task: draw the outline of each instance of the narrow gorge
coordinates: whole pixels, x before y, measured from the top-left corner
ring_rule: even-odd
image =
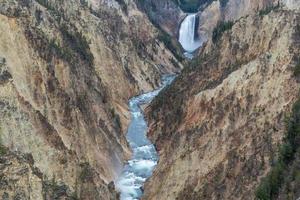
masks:
[[[146,134],[148,126],[146,121],[145,121],[143,112],[141,107],[145,105],[150,103],[153,98],[158,95],[161,90],[170,84],[175,77],[175,75],[165,75],[162,79],[162,86],[154,91],[140,95],[136,97],[131,98],[129,104],[131,115],[131,120],[130,124],[128,128],[127,137],[128,142],[131,148],[133,153],[132,157],[125,166],[120,177],[119,178],[116,183],[117,189],[121,190],[121,195],[120,199],[122,200],[137,199],[141,197],[143,193],[142,190],[143,185],[147,178],[149,178],[152,174],[152,172],[158,161],[158,156],[155,148],[151,142],[147,138]]]
[[[7,200],[199,200],[297,200],[300,196],[300,95],[300,1],[294,0],[67,0],[0,0],[0,199]]]
[[[129,107],[131,114],[131,119],[126,136],[133,153],[132,157],[124,167],[122,173],[116,182],[116,187],[121,193],[120,200],[132,200],[142,198],[144,182],[150,177],[159,159],[155,148],[151,142],[147,138],[146,134],[148,130],[147,122],[145,121],[142,106],[148,105],[163,89],[171,84],[175,77],[175,75],[170,74],[162,76],[162,86],[152,92],[146,93],[130,99],[129,103]],[[197,27],[197,23],[196,14],[188,14],[182,22],[179,31],[179,42],[182,46],[185,52],[184,55],[191,60],[194,52],[201,46],[201,39],[197,37],[196,31]]]

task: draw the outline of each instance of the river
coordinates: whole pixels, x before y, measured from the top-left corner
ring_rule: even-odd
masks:
[[[136,200],[140,198],[143,193],[142,188],[146,179],[150,177],[154,169],[157,164],[158,159],[158,155],[152,143],[148,140],[147,135],[146,136],[148,127],[144,117],[143,111],[141,107],[142,105],[149,104],[154,97],[165,87],[171,83],[175,76],[173,75],[167,75],[162,77],[162,86],[158,89],[148,93],[143,94],[139,96],[131,98],[129,102],[129,106],[131,114],[131,119],[128,130],[127,135],[127,140],[133,152],[132,157],[124,167],[122,172],[115,184],[117,188],[121,195],[121,200]]]
[[[121,174],[115,183],[117,190],[120,192],[121,200],[138,200],[143,194],[143,186],[145,182],[151,175],[158,161],[158,156],[155,148],[152,143],[148,140],[146,135],[148,127],[144,117],[143,111],[141,107],[142,105],[149,104],[151,101],[163,88],[171,83],[175,76],[168,75],[162,78],[163,86],[157,89],[157,90],[134,97],[129,102],[129,106],[131,114],[131,119],[126,137],[129,144],[133,152],[132,157],[124,167]],[[197,39],[196,34],[196,14],[188,14],[181,24],[179,32],[179,41],[186,52],[185,53],[186,57],[191,58],[193,57],[193,52],[199,48],[202,44],[201,40]]]

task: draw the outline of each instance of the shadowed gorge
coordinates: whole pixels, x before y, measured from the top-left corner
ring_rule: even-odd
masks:
[[[144,183],[152,174],[152,172],[155,167],[157,163],[158,159],[157,153],[155,148],[147,138],[146,134],[147,128],[147,122],[145,121],[143,112],[141,108],[144,104],[149,104],[154,97],[165,87],[171,84],[172,80],[175,78],[173,74],[162,78],[163,82],[161,87],[151,92],[140,95],[141,96],[134,97],[129,101],[129,105],[131,113],[131,121],[129,126],[127,135],[127,139],[133,152],[132,158],[129,160],[127,165],[125,165],[121,175],[116,184],[117,188],[121,191],[121,200],[136,199],[140,198],[143,193],[142,188]]]

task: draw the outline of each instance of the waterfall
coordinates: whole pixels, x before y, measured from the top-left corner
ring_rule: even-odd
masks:
[[[196,37],[196,14],[189,14],[183,21],[181,24],[179,32],[179,41],[183,48],[186,52],[191,53],[201,46],[202,42],[197,38]]]

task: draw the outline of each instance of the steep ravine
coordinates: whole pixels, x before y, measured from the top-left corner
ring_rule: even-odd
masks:
[[[299,85],[293,71],[297,63],[300,51],[299,38],[299,10],[294,6],[292,11],[288,5],[266,12],[254,13],[248,16],[243,17],[236,21],[231,29],[224,32],[213,43],[210,39],[202,49],[199,56],[175,80],[172,85],[162,92],[151,104],[147,109],[147,118],[149,122],[149,131],[148,135],[157,148],[160,159],[153,175],[145,186],[145,193],[143,199],[173,199],[254,199],[255,190],[261,178],[266,175],[277,151],[277,144],[280,143],[285,131],[285,115],[289,113],[293,104],[298,97]]]
[[[139,1],[151,20],[155,24],[174,38],[178,38],[179,34],[178,31],[180,27],[182,20],[186,17],[187,13],[196,13],[199,18],[199,23],[197,32],[203,41],[207,41],[212,35],[213,30],[216,26],[216,25],[222,21],[234,21],[244,16],[258,12],[259,10],[267,8],[278,3],[278,1],[283,3],[287,3],[290,8],[296,8],[296,0],[200,0],[198,5],[201,6],[197,9],[192,9],[192,11],[182,11],[178,4],[175,3],[180,1],[168,0],[147,0],[145,1]],[[196,1],[189,1],[193,3],[198,1]],[[184,2],[190,2],[188,1],[181,1]]]
[[[146,135],[148,126],[145,120],[143,111],[142,107],[150,103],[154,97],[158,95],[161,90],[170,84],[175,77],[176,76],[171,74],[169,75],[164,75],[162,78],[162,84],[160,87],[153,91],[134,97],[130,99],[129,104],[131,115],[131,119],[126,138],[132,150],[133,154],[131,158],[128,162],[124,167],[122,173],[116,182],[116,186],[120,193],[120,199],[123,200],[139,199],[143,193],[142,189],[145,181],[152,175],[152,172],[155,167],[157,163],[158,159],[157,153],[152,143],[148,140]]]
[[[232,0],[206,1],[195,17],[199,17],[198,36],[206,42],[189,65],[182,72],[171,85],[162,90],[146,109],[146,120],[149,124],[148,135],[152,142],[147,141],[146,135],[140,135],[146,143],[128,144],[126,133],[130,143],[138,138],[130,138],[138,132],[132,131],[131,114],[138,114],[143,133],[147,129],[140,106],[157,94],[158,90],[148,93],[161,85],[161,75],[179,72],[183,66],[177,59],[183,60],[180,55],[174,56],[179,48],[174,40],[178,39],[178,30],[186,15],[173,0],[124,1],[120,0],[74,0],[70,1],[54,0],[0,0],[0,199],[22,199],[115,200],[127,194],[133,197],[151,200],[246,199],[254,199],[254,192],[260,181],[270,170],[286,128],[284,122],[299,94],[299,79],[293,74],[298,63],[300,51],[299,14],[300,2],[294,0],[262,0]],[[213,29],[222,21],[232,21],[233,26],[227,26],[212,40]],[[121,179],[121,188],[133,177],[120,196],[113,182]],[[153,166],[158,162],[155,149],[160,160],[152,176]],[[132,105],[127,105],[130,98],[140,94],[147,94],[131,99]],[[285,199],[284,192],[279,198]]]
[[[115,182],[117,190],[120,191],[120,200],[129,200],[140,199],[143,194],[143,189],[145,181],[152,175],[152,172],[156,165],[159,158],[158,158],[156,150],[152,143],[148,139],[146,134],[148,127],[144,117],[143,108],[151,102],[153,98],[158,95],[161,90],[171,84],[176,75],[164,75],[162,86],[151,92],[147,93],[131,98],[129,102],[129,106],[131,114],[131,118],[126,137],[129,144],[133,152],[132,156],[128,162],[124,167],[120,176]],[[182,46],[185,52],[185,56],[190,56],[191,59],[194,51],[202,45],[200,38],[197,38],[196,29],[197,31],[196,24],[197,23],[196,14],[190,14],[181,22],[179,33],[179,42]]]

